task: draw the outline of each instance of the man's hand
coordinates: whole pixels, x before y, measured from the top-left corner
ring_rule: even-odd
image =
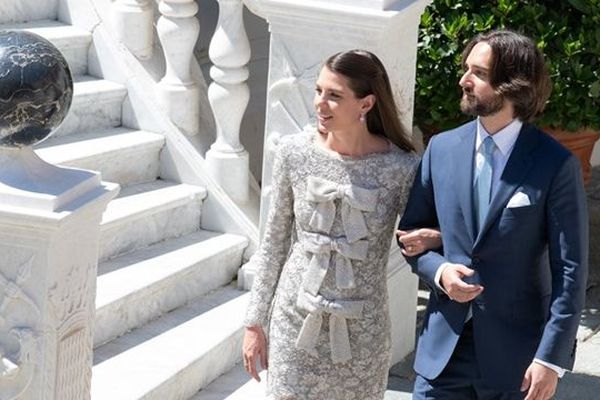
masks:
[[[261,380],[258,374],[258,371],[256,365],[259,360],[262,369],[268,369],[267,345],[267,341],[261,326],[257,325],[246,328],[243,340],[243,361],[245,370],[256,380],[260,382]]]
[[[526,371],[521,387],[522,392],[528,391],[525,400],[548,400],[552,398],[556,390],[558,379],[557,373],[551,369],[541,364],[534,362],[532,362]]]
[[[445,266],[441,274],[440,281],[441,285],[452,300],[462,303],[470,301],[479,295],[484,290],[483,286],[476,284],[470,284],[462,280],[466,277],[474,276],[475,271],[461,264],[454,264],[450,263]]]

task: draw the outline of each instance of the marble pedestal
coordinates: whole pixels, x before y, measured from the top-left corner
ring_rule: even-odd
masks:
[[[89,400],[92,359],[92,325],[93,321],[100,220],[107,203],[117,194],[118,185],[101,183],[99,175],[93,172],[55,167],[40,160],[29,146],[21,149],[0,148],[0,278],[0,398],[4,400]]]

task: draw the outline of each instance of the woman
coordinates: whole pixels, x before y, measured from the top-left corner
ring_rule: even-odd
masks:
[[[327,60],[318,77],[314,102],[318,119],[318,129],[283,138],[274,163],[271,207],[262,244],[251,261],[257,270],[245,323],[244,362],[246,370],[259,381],[256,365],[259,358],[263,368],[268,368],[267,393],[275,399],[356,400],[383,399],[387,381],[390,345],[390,326],[387,302],[387,262],[391,237],[396,217],[404,208],[419,159],[400,124],[388,77],[380,60],[370,52],[354,50],[336,54]],[[412,233],[404,251],[411,255],[440,244],[439,232],[430,230]],[[269,326],[268,358],[264,329]]]

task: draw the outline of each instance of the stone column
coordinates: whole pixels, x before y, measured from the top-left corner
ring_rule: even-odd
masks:
[[[249,196],[249,155],[240,142],[240,125],[250,97],[249,89],[246,82],[249,75],[247,64],[250,58],[250,46],[243,23],[243,4],[241,0],[217,0],[219,4],[219,17],[216,29],[209,48],[209,56],[214,65],[210,71],[210,76],[214,81],[209,85],[208,96],[215,119],[217,131],[217,139],[205,156],[212,176],[232,199],[239,204],[247,203]]]
[[[117,193],[118,185],[101,183],[98,173],[55,167],[40,160],[30,147],[18,148],[0,147],[0,288],[0,393],[3,400],[85,400],[90,398],[90,388],[92,361],[92,341],[100,220],[106,205]]]
[[[308,124],[314,124],[314,110],[312,105],[315,81],[322,64],[327,57],[339,51],[360,48],[374,52],[383,62],[389,75],[401,115],[402,122],[407,132],[411,132],[416,63],[416,47],[420,17],[430,0],[311,0],[300,2],[285,0],[265,0],[252,3],[258,14],[267,19],[271,31],[269,82],[267,97],[261,204],[261,234],[268,214],[273,159],[280,137],[301,131]],[[394,327],[402,326],[414,332],[417,286],[417,281],[399,253],[394,251],[389,273],[391,308],[395,308],[396,303],[411,304],[415,306],[400,315],[392,315]],[[393,358],[394,363],[405,356],[414,343],[414,335],[410,334],[402,339],[403,343],[394,343]],[[253,272],[244,267],[238,277],[246,288],[251,284]],[[406,275],[407,280],[393,278]]]
[[[199,86],[193,79],[191,71],[191,65],[194,47],[199,35],[200,28],[198,20],[195,16],[198,11],[198,6],[195,0],[161,0],[159,6],[160,15],[156,28],[163,49],[166,66],[166,71],[158,86],[157,96],[162,107],[175,125],[187,134],[194,135],[198,133],[200,128],[200,91]]]
[[[154,36],[154,8],[150,0],[117,0],[112,4],[111,17],[111,22],[117,38],[137,57],[143,60],[151,57],[153,48]]]

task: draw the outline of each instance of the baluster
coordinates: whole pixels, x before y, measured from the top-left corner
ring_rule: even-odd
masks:
[[[111,12],[111,21],[117,37],[134,55],[140,59],[147,59],[151,57],[153,48],[153,37],[154,33],[153,24],[153,6],[149,0],[116,0],[113,4]]]
[[[239,203],[244,203],[248,200],[249,166],[249,155],[240,142],[240,125],[249,100],[249,89],[246,82],[249,75],[247,64],[250,59],[250,45],[245,30],[243,20],[243,4],[241,0],[217,0],[219,4],[219,16],[217,26],[209,47],[209,56],[214,65],[210,71],[210,76],[214,81],[210,84],[208,92],[209,101],[214,115],[217,131],[216,141],[206,155],[207,160],[211,173],[233,200]]]
[[[158,96],[163,108],[168,114],[172,122],[188,135],[196,134],[199,130],[199,120],[200,92],[198,84],[193,80],[191,72],[191,64],[193,56],[193,50],[198,37],[200,28],[198,20],[195,16],[198,10],[198,6],[194,0],[161,0],[159,7],[161,15],[157,23],[157,32],[162,45],[166,64],[166,72],[158,86]]]

